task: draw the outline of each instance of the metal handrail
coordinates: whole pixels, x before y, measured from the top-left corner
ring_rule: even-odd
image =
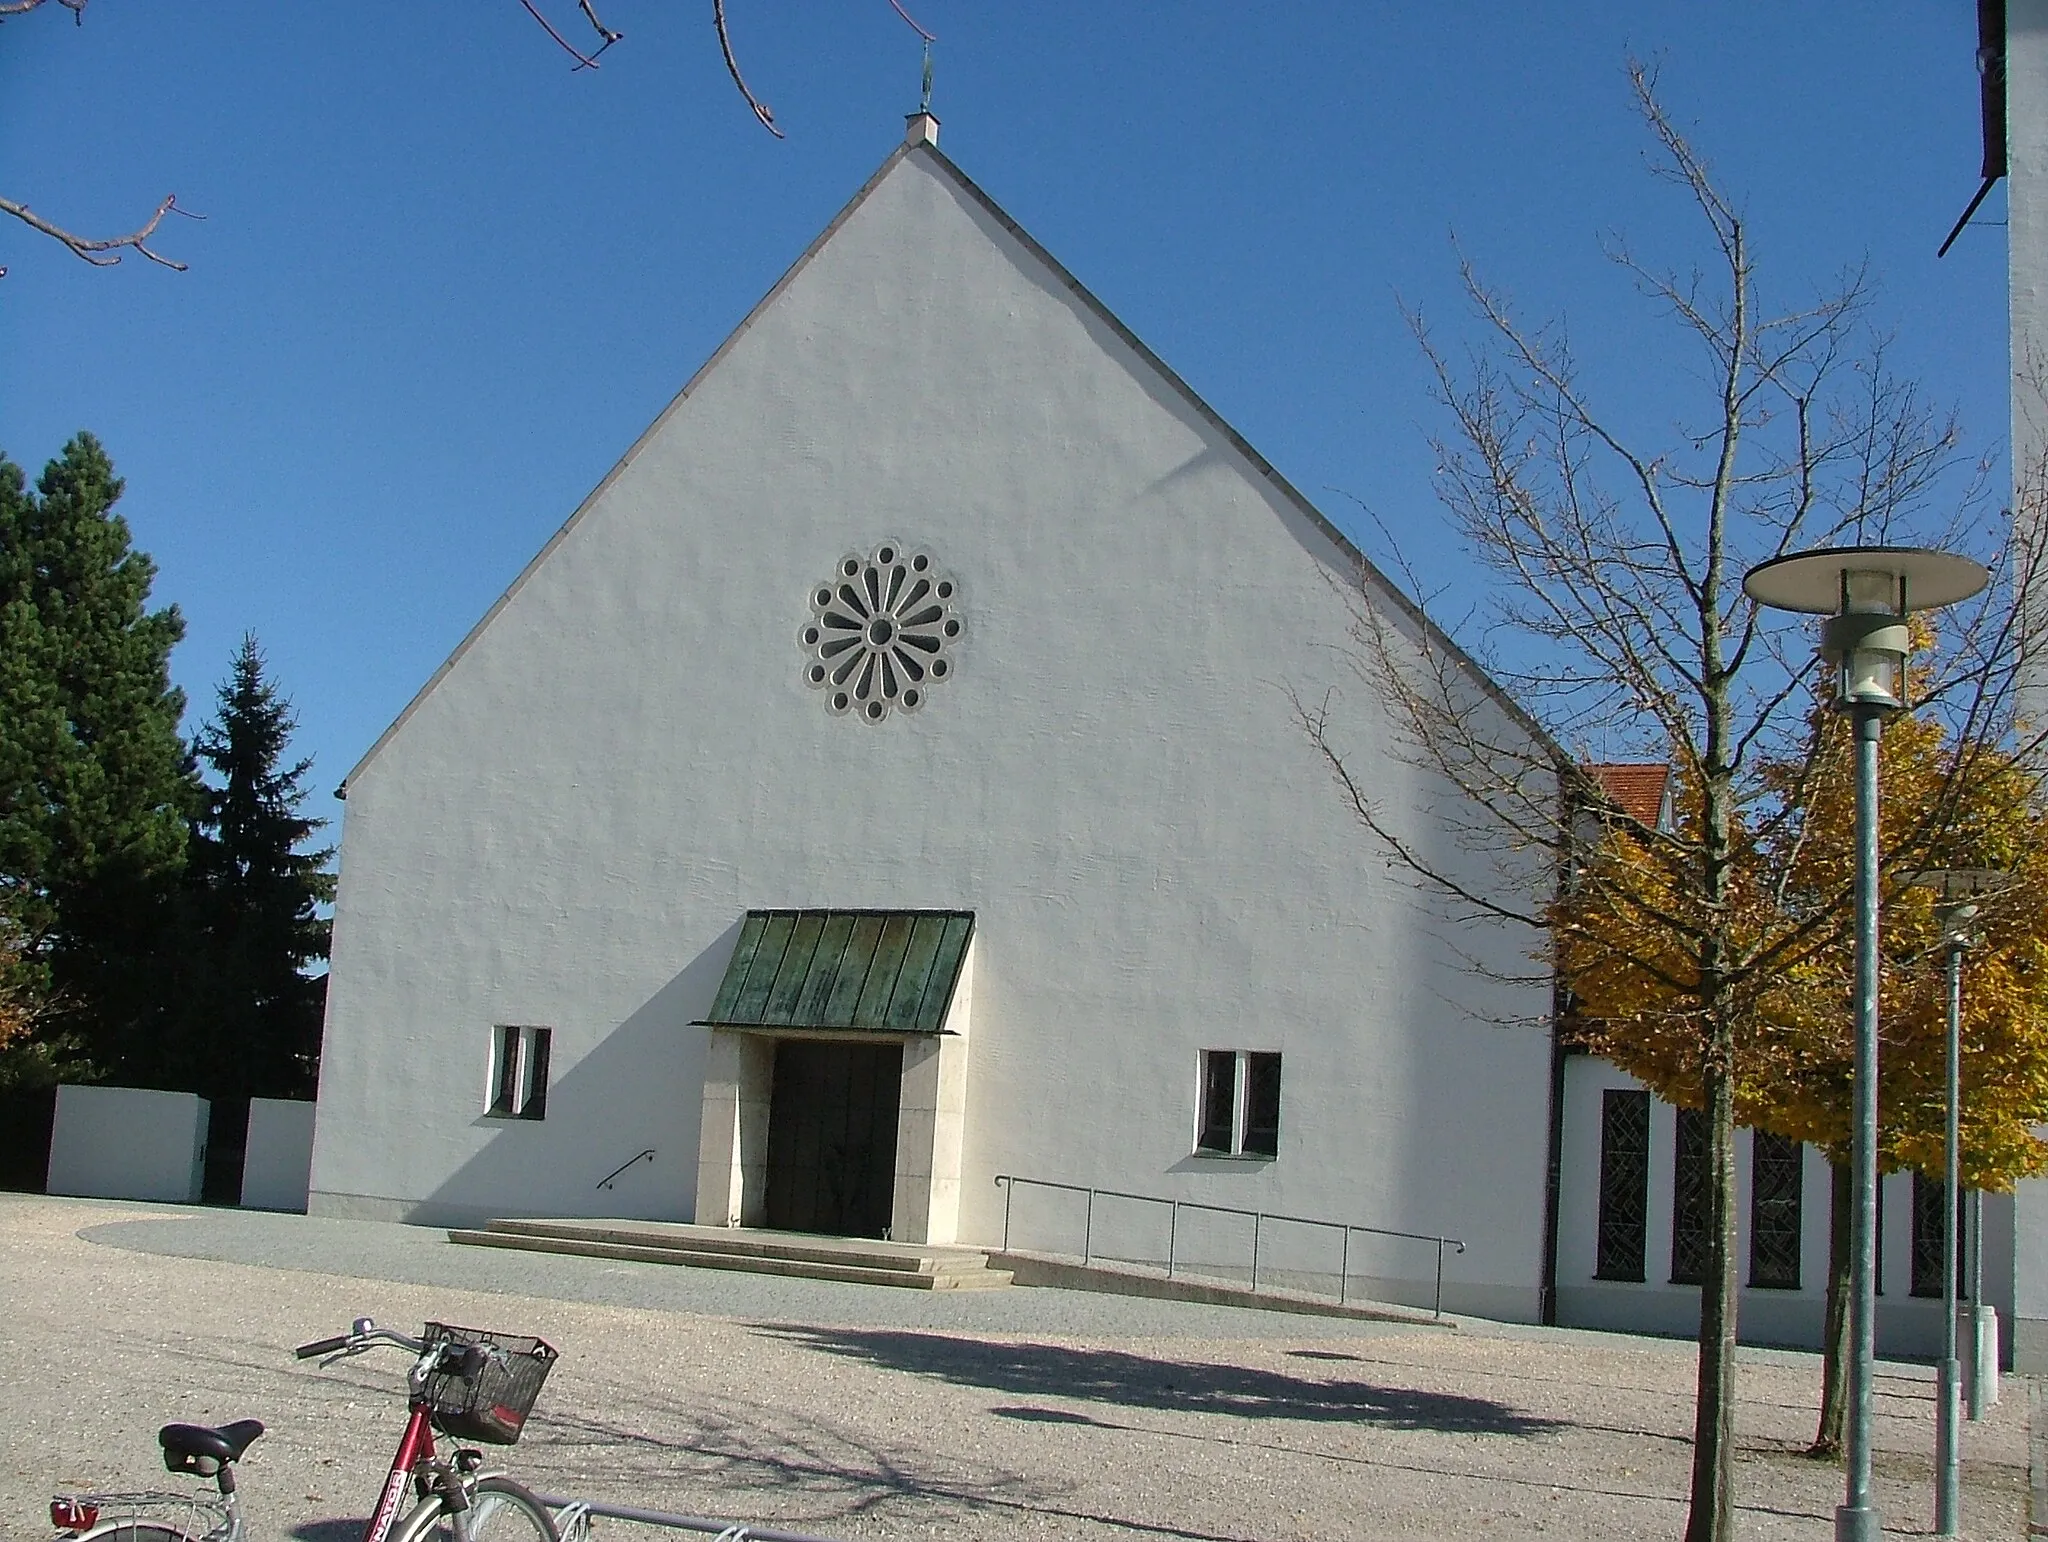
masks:
[[[648,1148],[638,1153],[610,1173],[595,1186],[600,1190],[613,1188],[615,1179],[624,1172],[642,1160],[652,1160],[656,1154],[655,1148]]]
[[[1435,1248],[1435,1276],[1432,1315],[1441,1317],[1444,1251],[1447,1246],[1462,1255],[1467,1244],[1456,1238],[1211,1204],[998,1173],[993,1182],[1005,1188],[1003,1250],[1008,1252],[1012,1202],[1017,1184],[1022,1184],[1087,1195],[1082,1261],[1085,1266],[1092,1258],[1092,1226],[1095,1199],[1099,1196],[1169,1206],[1168,1278],[1174,1277],[1179,1211],[1185,1209],[1252,1218],[1253,1224],[1250,1289],[1257,1290],[1260,1234],[1265,1220],[1339,1230],[1343,1238],[1339,1280],[1338,1305],[1348,1303],[1349,1245],[1352,1232],[1432,1243]]]

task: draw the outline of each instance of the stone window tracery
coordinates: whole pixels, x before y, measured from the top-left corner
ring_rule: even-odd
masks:
[[[809,598],[813,618],[800,629],[799,642],[809,657],[804,673],[805,683],[824,694],[828,711],[879,724],[897,711],[916,712],[925,704],[930,688],[950,678],[954,667],[953,651],[964,631],[957,607],[958,583],[940,570],[930,553],[886,540],[865,557],[855,553],[843,557],[830,578],[814,587]]]

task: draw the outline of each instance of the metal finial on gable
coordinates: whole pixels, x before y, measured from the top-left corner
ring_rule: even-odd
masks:
[[[932,46],[936,38],[910,15],[900,0],[890,0],[891,5],[901,19],[920,36],[923,47],[923,59],[920,101],[917,112],[908,118],[909,129],[907,140],[936,146],[938,121],[930,112],[933,84],[933,67]]]

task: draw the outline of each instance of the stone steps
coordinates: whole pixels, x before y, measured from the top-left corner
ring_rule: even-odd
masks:
[[[974,1248],[939,1247],[751,1229],[702,1227],[673,1222],[507,1219],[490,1221],[480,1228],[450,1229],[449,1240],[461,1244],[760,1273],[937,1291],[999,1289],[1011,1285],[1011,1271],[988,1268],[988,1253]]]

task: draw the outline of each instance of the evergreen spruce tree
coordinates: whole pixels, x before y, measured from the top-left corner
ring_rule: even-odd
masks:
[[[8,1057],[15,1075],[130,1077],[130,1066],[148,1060],[163,997],[163,951],[174,912],[196,782],[178,729],[185,699],[169,682],[168,659],[184,628],[175,607],[146,609],[155,566],[131,545],[127,523],[112,510],[123,488],[99,442],[80,433],[28,488],[21,469],[0,455],[0,892],[19,950],[8,986],[41,999],[32,1054]]]
[[[327,982],[305,971],[327,957],[330,925],[320,910],[334,895],[334,878],[324,870],[334,850],[301,848],[325,823],[301,814],[310,760],[284,761],[295,722],[290,706],[265,676],[265,662],[254,636],[245,636],[219,697],[217,714],[196,736],[195,749],[209,775],[191,837],[186,880],[184,985],[176,1029],[166,1044],[187,1069],[187,1085],[211,1099],[313,1096]]]

